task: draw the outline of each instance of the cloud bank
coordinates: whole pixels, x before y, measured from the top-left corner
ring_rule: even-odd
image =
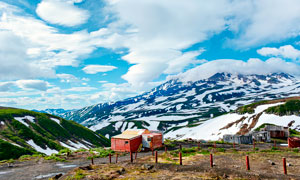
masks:
[[[235,74],[243,74],[247,75],[254,74],[265,75],[270,73],[283,72],[293,75],[300,75],[300,66],[296,64],[291,62],[287,62],[279,58],[271,58],[266,61],[261,61],[263,60],[253,58],[246,61],[229,59],[225,59],[210,61],[199,66],[177,75],[167,77],[167,80],[178,79],[183,82],[194,82],[199,80],[208,78],[217,73],[225,72]]]
[[[88,11],[79,8],[73,5],[74,1],[54,0],[43,0],[42,2],[38,4],[36,11],[37,14],[43,19],[53,24],[57,24],[65,26],[77,26],[82,24],[86,22],[88,19],[90,15],[89,15]]]

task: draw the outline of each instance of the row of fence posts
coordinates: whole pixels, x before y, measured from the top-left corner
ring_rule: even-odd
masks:
[[[179,150],[180,148],[179,155],[179,165],[183,165],[182,160],[182,145],[179,145]],[[246,166],[246,170],[250,170],[250,165],[249,156],[245,156]],[[154,151],[154,149],[152,149],[152,156],[155,156],[155,163],[158,163],[158,151]],[[287,175],[286,160],[286,158],[283,158],[283,170],[285,175]],[[213,160],[213,154],[210,154],[210,166],[212,169],[214,165]],[[133,154],[134,153],[130,152],[130,160],[132,164],[133,162]],[[109,154],[109,162],[111,165],[112,161],[112,156],[113,155]],[[115,163],[118,163],[118,154],[116,154],[116,158]],[[136,150],[135,155],[135,160],[137,159],[137,155],[138,153]],[[255,141],[253,141],[253,147],[255,151]],[[94,160],[95,159],[91,158],[91,163],[94,164]],[[165,146],[165,153],[167,153],[167,146]],[[200,148],[200,143],[198,143],[198,151]],[[216,143],[215,141],[213,147],[216,148]],[[274,147],[276,147],[276,141],[274,141]],[[233,143],[233,148],[235,148],[235,143]]]

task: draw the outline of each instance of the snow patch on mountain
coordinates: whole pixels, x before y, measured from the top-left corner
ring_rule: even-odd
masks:
[[[268,123],[283,126],[287,126],[292,121],[296,121],[291,128],[296,128],[300,123],[300,117],[295,115],[287,116],[279,116],[272,114],[266,114],[264,111],[268,108],[273,106],[277,106],[283,104],[281,101],[280,103],[268,104],[259,106],[254,109],[255,113],[253,114],[245,113],[247,114],[242,114],[232,113],[220,116],[206,121],[202,124],[198,125],[199,126],[188,128],[190,127],[186,127],[173,131],[171,131],[164,135],[166,138],[183,139],[191,138],[193,139],[216,140],[220,139],[226,134],[234,134],[238,133],[245,124],[250,125],[254,120],[254,116],[262,113],[259,118],[257,123],[255,125],[251,130],[253,130],[265,123]],[[227,128],[223,128],[227,126]],[[230,126],[228,125],[233,124]]]

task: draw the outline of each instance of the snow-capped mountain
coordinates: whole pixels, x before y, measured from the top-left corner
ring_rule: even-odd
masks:
[[[249,104],[255,101],[275,99],[284,97],[297,96],[300,91],[300,82],[297,78],[285,73],[274,73],[266,75],[258,75],[256,74],[248,75],[225,73],[216,73],[210,77],[194,81],[187,81],[179,77],[173,78],[148,92],[135,97],[111,103],[103,103],[81,109],[63,114],[62,117],[73,120],[82,124],[105,135],[113,135],[121,132],[128,128],[145,128],[162,130],[166,133],[182,127],[191,126],[196,126],[213,117],[218,116],[236,109],[240,106]]]
[[[65,113],[72,111],[75,111],[73,110],[67,110],[61,108],[57,109],[52,109],[38,110],[32,110],[36,112],[46,113],[58,116]]]
[[[245,106],[240,108],[235,112],[226,114],[206,121],[198,126],[192,127],[185,127],[177,130],[171,131],[164,135],[166,137],[178,139],[184,139],[191,138],[196,139],[213,140],[217,140],[221,138],[226,134],[239,134],[243,135],[248,133],[256,129],[264,124],[272,124],[280,126],[289,127],[292,129],[299,131],[300,129],[300,118],[299,114],[300,106],[300,96],[290,98],[277,100],[263,101]]]

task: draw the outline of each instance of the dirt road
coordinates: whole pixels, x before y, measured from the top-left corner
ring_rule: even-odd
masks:
[[[38,161],[29,161],[17,162],[10,164],[9,168],[7,164],[0,166],[0,180],[20,180],[43,179],[47,179],[61,173],[64,174],[70,170],[76,167],[81,166],[86,166],[90,164],[92,160],[88,160],[85,158],[81,159],[77,159],[69,162],[57,162],[49,161],[41,159]],[[108,163],[108,158],[98,158],[94,160],[94,164],[101,164]],[[131,160],[128,154],[127,155],[118,157],[119,162]],[[138,157],[148,156],[152,154],[151,152],[147,152],[143,153],[138,153]],[[115,162],[115,157],[113,157],[111,161]]]

